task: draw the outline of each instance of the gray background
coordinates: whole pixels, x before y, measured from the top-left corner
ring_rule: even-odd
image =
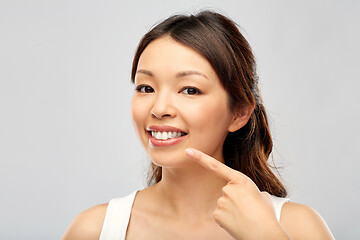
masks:
[[[279,166],[293,201],[309,205],[321,213],[337,239],[360,239],[358,196],[360,178],[358,174],[360,156],[359,103],[360,5],[358,1],[223,1],[129,1],[125,4],[120,1],[59,1],[8,1],[0,3],[0,204],[0,239],[59,239],[72,219],[82,210],[115,197],[123,196],[144,186],[144,177],[149,161],[137,140],[133,130],[129,107],[133,88],[130,82],[131,61],[136,47],[142,35],[154,24],[174,13],[193,12],[200,9],[209,8],[226,14],[241,26],[257,57],[262,93],[270,116],[275,143],[274,158]]]

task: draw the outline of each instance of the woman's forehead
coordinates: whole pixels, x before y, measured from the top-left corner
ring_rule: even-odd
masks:
[[[189,71],[202,73],[207,76],[213,74],[214,70],[208,60],[199,53],[191,48],[174,40],[171,37],[167,36],[155,40],[150,43],[144,50],[140,56],[137,68],[138,70],[141,69],[147,70],[153,72],[160,72],[164,71],[171,72],[178,74],[180,72],[189,72]]]

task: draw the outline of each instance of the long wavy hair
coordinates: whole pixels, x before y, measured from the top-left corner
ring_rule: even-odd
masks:
[[[273,146],[267,116],[258,87],[258,76],[256,72],[256,62],[251,47],[232,20],[218,13],[210,11],[202,11],[195,15],[175,15],[168,18],[154,27],[141,39],[133,60],[131,79],[134,83],[139,58],[146,47],[154,40],[164,36],[170,36],[176,41],[193,49],[207,59],[214,69],[229,97],[228,104],[231,111],[238,107],[249,106],[255,106],[252,114],[246,125],[237,131],[228,133],[223,146],[223,154],[226,165],[247,175],[257,186],[262,191],[266,191],[271,194],[280,197],[287,197],[287,192],[283,184],[273,172],[268,162]],[[162,168],[152,163],[148,178],[148,186],[159,182],[162,178]]]

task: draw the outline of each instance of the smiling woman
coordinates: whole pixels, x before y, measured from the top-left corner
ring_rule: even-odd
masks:
[[[195,164],[184,157],[185,149],[192,147],[196,148],[218,159],[222,159],[222,145],[228,133],[228,128],[233,116],[227,105],[227,95],[210,63],[200,54],[189,47],[179,43],[168,36],[164,36],[155,40],[148,45],[142,53],[136,65],[138,69],[134,78],[134,82],[137,90],[133,96],[132,105],[132,114],[139,137],[142,143],[153,162],[154,166],[163,167],[181,168],[183,164]],[[180,137],[167,140],[162,139],[169,132],[176,131]],[[161,139],[154,138],[148,131],[154,131]],[[138,91],[139,87],[148,91]],[[169,146],[160,148],[155,146]],[[151,74],[143,74],[145,72]]]
[[[152,161],[152,166],[149,179],[149,187],[125,197],[111,200],[109,204],[98,205],[81,213],[73,222],[65,234],[64,239],[245,239],[333,239],[332,235],[320,215],[309,207],[289,201],[285,187],[273,173],[268,165],[267,161],[272,150],[272,141],[265,110],[259,93],[255,61],[250,46],[231,20],[217,13],[206,11],[191,16],[177,15],[169,18],[153,28],[141,40],[133,61],[132,78],[135,88],[132,100],[132,116],[137,134],[142,144]]]

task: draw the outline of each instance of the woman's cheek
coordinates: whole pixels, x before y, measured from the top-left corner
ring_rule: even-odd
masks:
[[[138,110],[136,110],[136,101],[134,100],[132,100],[131,107],[131,115],[133,122],[134,126],[137,127],[138,114]]]
[[[226,134],[227,136],[230,116],[226,103],[222,104],[217,102],[207,101],[207,103],[197,107],[192,113],[192,124],[191,128],[196,130],[200,137],[209,142],[213,142],[216,145],[220,143]]]
[[[185,121],[187,122],[189,130],[196,136],[197,141],[201,141],[209,137],[210,133],[213,129],[212,128],[216,126],[211,126],[210,122],[212,122],[211,118],[212,118],[213,114],[211,108],[212,107],[208,107],[209,103],[200,104],[196,104],[192,103],[188,108],[186,112],[187,117]]]
[[[146,114],[146,104],[145,106],[142,100],[135,97],[132,99],[131,108],[131,114],[134,126],[137,131],[137,132],[144,128],[146,123],[145,124]]]

